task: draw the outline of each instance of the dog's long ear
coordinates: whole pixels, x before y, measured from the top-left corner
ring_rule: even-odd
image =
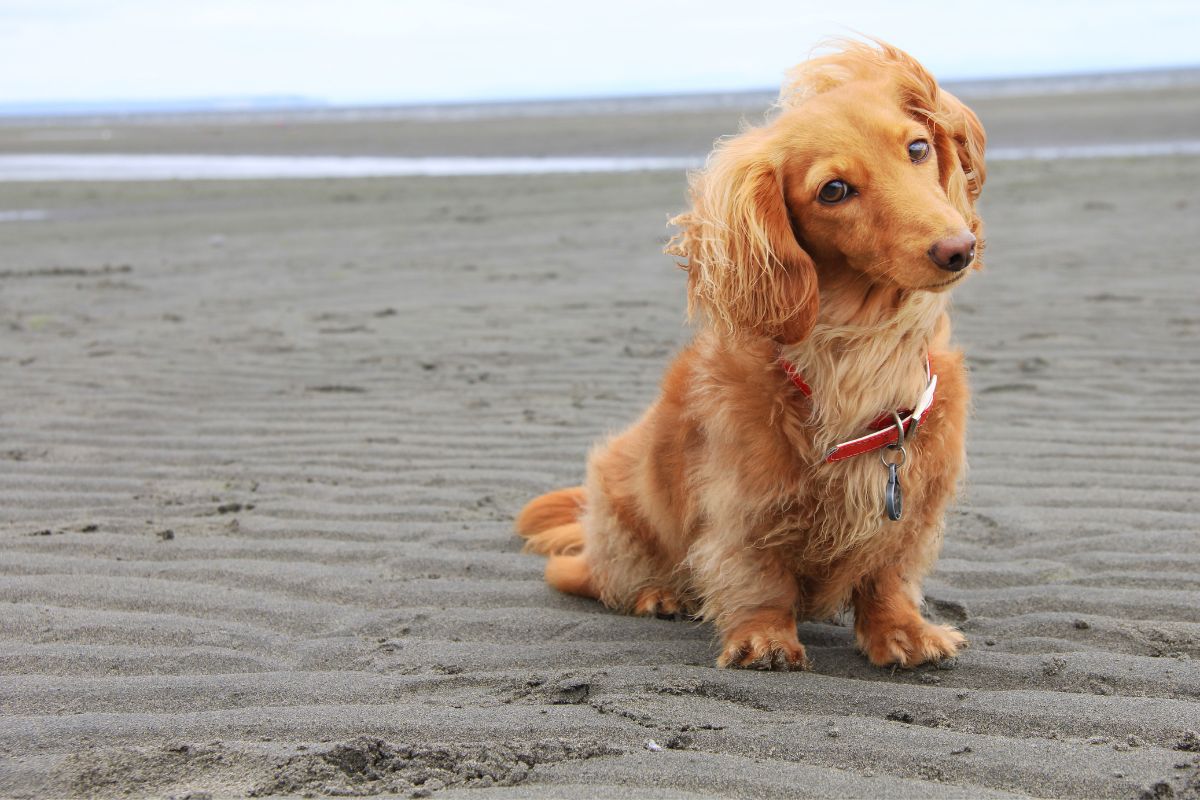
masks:
[[[814,263],[797,242],[787,210],[778,152],[765,129],[754,129],[719,144],[704,170],[690,176],[692,209],[670,221],[682,229],[669,243],[666,252],[688,259],[684,267],[689,273],[689,315],[700,309],[711,324],[722,326],[729,335],[765,336],[782,343],[794,343],[808,336],[815,322],[819,303]]]
[[[890,73],[899,91],[901,101],[907,112],[930,128],[939,164],[940,180],[950,202],[962,215],[981,243],[983,239],[982,222],[974,207],[987,177],[984,156],[987,141],[984,129],[977,116],[951,93],[941,88],[931,74],[910,55],[890,45],[874,39],[874,47],[859,43],[848,43],[842,53],[822,60],[859,76],[868,64]]]
[[[936,95],[936,107],[930,118],[934,131],[942,183],[951,202],[967,221],[973,233],[982,239],[981,221],[974,208],[986,178],[986,165],[984,159],[986,144],[986,134],[977,116],[951,93],[939,88]]]

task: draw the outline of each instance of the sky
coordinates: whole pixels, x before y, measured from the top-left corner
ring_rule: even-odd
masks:
[[[589,0],[326,0],[0,0],[0,103],[130,100],[135,101],[291,95],[340,104],[404,103],[650,94],[772,88],[788,67],[805,58],[824,38],[863,32],[907,49],[943,80],[1200,65],[1200,1],[971,0],[828,0],[821,2],[770,0]]]

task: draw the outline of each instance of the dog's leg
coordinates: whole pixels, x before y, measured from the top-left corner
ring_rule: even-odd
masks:
[[[633,614],[642,616],[667,615],[674,615],[680,611],[680,603],[674,592],[669,589],[654,587],[644,588],[639,592],[634,602],[633,609]]]
[[[809,666],[805,649],[798,639],[796,614],[794,608],[772,607],[761,607],[743,612],[734,617],[737,621],[722,634],[722,651],[716,664],[721,667],[741,668],[782,671],[804,669]]]
[[[783,671],[805,669],[808,665],[805,649],[798,639],[796,609],[800,592],[794,576],[771,551],[747,547],[731,547],[728,543],[711,540],[694,546],[689,561],[696,587],[704,599],[701,615],[715,622],[721,634],[721,652],[716,665],[724,667]]]
[[[853,593],[856,637],[859,647],[872,663],[879,666],[895,664],[906,667],[954,656],[967,643],[963,634],[951,626],[936,625],[925,620],[919,610],[919,583],[905,579],[897,568],[888,568],[868,577]]]
[[[575,554],[555,554],[548,559],[545,570],[545,580],[550,586],[564,593],[595,599],[598,595],[593,583],[591,571],[583,555]]]

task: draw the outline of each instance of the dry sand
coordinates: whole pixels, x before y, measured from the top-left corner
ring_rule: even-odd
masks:
[[[990,265],[957,292],[957,336],[969,352],[977,403],[969,438],[971,478],[926,591],[932,616],[961,625],[972,645],[956,663],[907,671],[876,670],[856,653],[846,624],[803,623],[814,673],[774,674],[715,670],[713,633],[704,625],[624,617],[549,590],[509,529],[512,515],[533,494],[579,481],[588,444],[635,417],[652,397],[665,362],[684,341],[682,275],[658,252],[684,193],[682,174],[150,184],[0,184],[0,209],[48,209],[50,221],[0,222],[0,796],[166,796],[382,793],[469,797],[1190,796],[1200,794],[1200,429],[1200,265],[1197,261],[1200,158],[995,164],[985,193]],[[678,145],[673,119],[529,120],[426,130],[420,153],[580,153],[643,136],[646,151],[687,152],[737,123],[715,114]],[[112,151],[195,151],[198,137],[241,142],[230,152],[271,151],[273,131],[232,127],[220,134],[176,127],[134,147],[119,129]],[[350,125],[289,130],[279,152],[364,152],[388,130]],[[1055,139],[1054,107],[1005,99],[1012,113],[983,119],[1037,143]],[[1146,138],[1176,139],[1195,94],[1178,93],[1163,112]],[[1114,94],[1100,119],[1119,132],[1145,105]],[[17,152],[26,129],[0,130],[0,147]],[[563,126],[582,132],[576,147],[561,138]]]

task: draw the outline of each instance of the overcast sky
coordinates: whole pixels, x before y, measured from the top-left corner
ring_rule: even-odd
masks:
[[[999,2],[920,0],[804,1],[546,0],[329,0],[0,0],[0,102],[137,100],[276,95],[298,95],[340,103],[409,102],[631,94],[773,87],[788,66],[804,58],[821,39],[858,31],[883,38],[910,51],[943,79],[1113,70],[1200,64],[1200,1],[1093,2],[1078,0],[1006,0]]]

